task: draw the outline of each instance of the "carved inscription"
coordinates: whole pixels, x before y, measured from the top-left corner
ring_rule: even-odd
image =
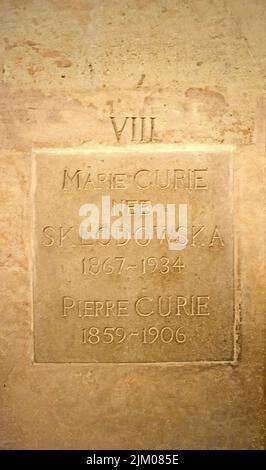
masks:
[[[110,118],[115,135],[117,142],[119,143],[124,132],[129,130],[131,137],[131,143],[142,143],[153,142],[154,136],[155,121],[156,117],[135,117],[137,116],[125,117],[120,125],[117,124],[118,119],[112,115]]]
[[[197,154],[180,152],[173,149],[159,152],[105,152],[104,149],[83,154],[50,155],[42,151],[35,155],[34,234],[34,353],[36,362],[227,362],[233,360],[234,348],[234,304],[233,208],[231,155],[210,153]],[[126,117],[120,128],[114,116],[111,120],[117,141],[130,121],[132,140],[136,139],[137,117]],[[155,118],[149,118],[149,135],[144,117],[140,121],[140,140],[152,140]]]

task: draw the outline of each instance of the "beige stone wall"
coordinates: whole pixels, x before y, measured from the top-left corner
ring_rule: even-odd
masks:
[[[257,449],[263,447],[263,293],[265,282],[263,275],[263,241],[262,190],[265,147],[265,122],[264,89],[266,65],[265,42],[266,4],[264,0],[124,0],[0,0],[1,43],[0,64],[1,248],[0,252],[1,300],[0,361],[1,375],[0,446],[5,449],[26,448],[218,448]],[[76,147],[86,148],[97,144],[116,145],[116,139],[109,119],[109,115],[157,116],[154,146],[158,143],[235,144],[235,176],[238,199],[235,225],[239,240],[237,290],[241,297],[240,354],[237,366],[189,366],[123,365],[33,364],[31,273],[32,218],[31,213],[31,155],[33,149]],[[130,144],[127,132],[119,144]]]

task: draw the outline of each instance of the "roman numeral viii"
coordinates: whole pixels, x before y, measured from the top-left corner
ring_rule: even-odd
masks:
[[[125,117],[123,123],[119,125],[117,124],[116,117],[110,115],[112,126],[118,143],[119,142],[125,129],[131,133],[131,142],[147,143],[153,141],[154,133],[155,121],[156,117]]]

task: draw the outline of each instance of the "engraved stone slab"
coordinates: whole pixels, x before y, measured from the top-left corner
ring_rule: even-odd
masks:
[[[174,146],[157,147],[151,145],[144,148],[107,148],[90,150],[39,151],[34,154],[34,235],[33,260],[34,358],[36,362],[172,363],[229,362],[235,359],[234,329],[234,256],[232,156],[229,151],[199,147],[195,150]],[[142,210],[139,221],[146,223],[145,207],[149,209],[157,204],[164,204],[165,218],[163,223],[156,212],[152,213],[152,238],[145,232],[141,232],[141,238],[136,237],[135,227],[138,206]],[[125,204],[129,210],[127,221],[131,228],[130,236],[121,236],[117,240],[114,223],[122,214],[111,215],[114,204]],[[87,217],[91,215],[88,204],[92,204],[99,209],[98,220],[97,238],[83,238],[91,227]],[[167,231],[167,204],[175,207],[177,243],[171,247],[172,234]],[[181,207],[187,218],[186,224],[180,225]],[[158,235],[160,227],[164,229],[160,239]]]

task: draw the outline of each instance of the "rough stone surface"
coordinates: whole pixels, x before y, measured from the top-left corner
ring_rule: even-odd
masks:
[[[266,4],[264,0],[204,1],[148,0],[99,0],[0,0],[0,35],[1,39],[0,70],[1,245],[0,260],[1,311],[0,354],[1,381],[0,446],[4,449],[29,448],[114,448],[159,448],[258,449],[263,447],[263,391],[264,381],[263,342],[264,319],[263,300],[265,281],[263,268],[262,189],[265,152],[265,115],[264,92],[266,66],[265,51]],[[241,295],[240,352],[237,365],[182,366],[172,367],[154,365],[38,364],[33,363],[33,336],[31,283],[32,249],[31,149],[75,147],[88,148],[92,145],[116,145],[116,140],[109,118],[110,114],[123,121],[124,116],[157,116],[154,143],[231,144],[236,146],[234,153],[236,186],[238,198],[235,226],[239,242],[238,291]],[[130,144],[130,134],[125,132],[119,145]]]

